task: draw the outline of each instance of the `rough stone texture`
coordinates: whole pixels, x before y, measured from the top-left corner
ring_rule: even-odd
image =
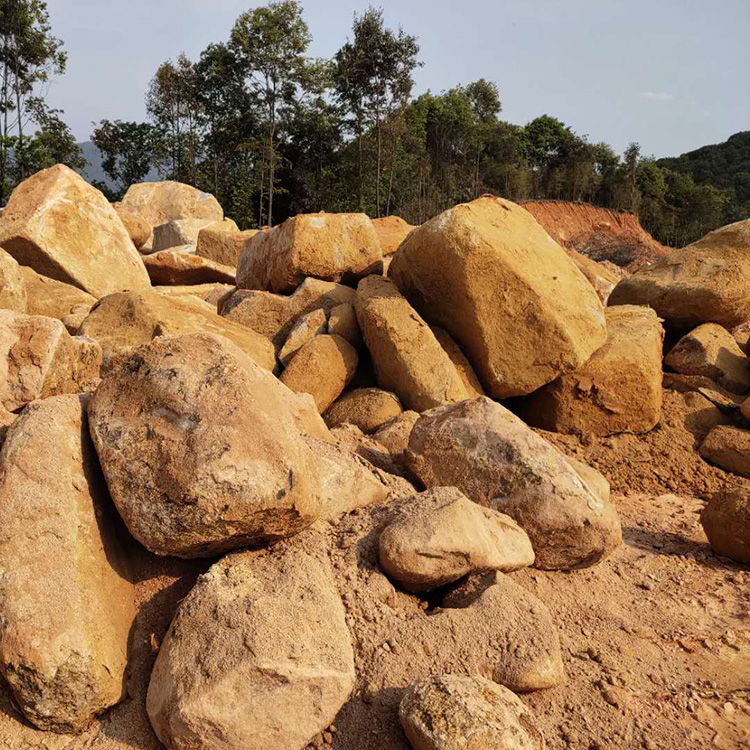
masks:
[[[389,216],[371,220],[380,241],[382,250],[383,256],[391,256],[396,252],[401,243],[415,227],[409,224],[403,219],[397,216]]]
[[[744,564],[750,564],[750,498],[746,490],[733,489],[714,494],[701,513],[701,522],[710,544],[717,554]]]
[[[71,337],[60,320],[39,316],[32,316],[0,309],[0,404],[9,411],[14,411],[35,400],[58,395],[88,392],[97,386],[102,359],[102,353],[99,345],[88,339]]]
[[[524,208],[505,200],[489,196],[456,206],[414,230],[398,249],[388,273],[424,319],[447,330],[474,366],[487,393],[497,399],[528,394],[566,372],[579,368],[606,341],[606,327],[602,306],[592,286],[567,255]]]
[[[411,592],[427,591],[449,584],[471,573],[493,570],[510,571],[534,564],[534,553],[528,536],[510,517],[489,508],[482,507],[472,502],[459,490],[453,487],[438,487],[404,501],[397,515],[381,533],[379,540],[379,559],[381,567],[402,588]]]
[[[156,252],[143,258],[143,262],[153,284],[170,285],[181,285],[215,283],[234,284],[235,278],[235,269],[231,267],[222,265],[192,253],[183,252],[175,249]]]
[[[706,460],[731,473],[750,478],[750,431],[729,425],[720,425],[712,428],[699,448],[701,456]]]
[[[23,266],[19,268],[27,291],[27,312],[31,315],[42,315],[61,320],[75,311],[79,311],[84,308],[90,310],[97,301],[95,297],[69,284],[42,276],[31,268]]]
[[[224,222],[216,223],[202,229],[198,232],[196,253],[200,256],[207,258],[221,264],[237,268],[239,261],[239,255],[246,242],[250,240],[260,230],[248,230],[240,232],[234,222],[226,219]]]
[[[387,448],[390,453],[396,455],[402,454],[408,447],[409,438],[414,425],[420,419],[420,413],[413,411],[405,411],[402,414],[386,423],[375,432],[373,436],[375,440]]]
[[[607,322],[607,342],[580,369],[564,375],[525,398],[519,406],[519,413],[527,423],[551,431],[589,435],[608,435],[624,432],[646,432],[656,426],[661,419],[662,399],[662,349],[664,334],[661,324],[654,311],[648,308],[627,305],[605,310]]]
[[[45,399],[31,404],[10,428],[0,457],[0,669],[26,719],[42,729],[73,733],[82,730],[93,716],[125,698],[128,636],[135,613],[134,588],[127,575],[126,559],[118,541],[117,514],[112,506],[87,430],[84,396],[68,395]]]
[[[344,338],[328,335],[317,335],[299,350],[281,375],[281,381],[294,392],[312,394],[320,414],[324,413],[338,397],[354,376],[358,362],[357,352]]]
[[[204,334],[158,338],[118,361],[99,386],[89,408],[92,435],[113,500],[134,537],[155,554],[188,557],[212,556],[237,547],[269,542],[295,534],[316,520],[321,511],[321,474],[312,451],[303,442],[297,410],[309,407],[226,338]]]
[[[4,250],[0,249],[0,309],[7,309],[19,312],[27,312],[27,289],[21,269],[16,260]]]
[[[485,395],[483,388],[471,364],[463,353],[461,349],[448,332],[437,326],[430,326],[431,330],[442,347],[448,355],[455,367],[463,383],[468,398],[473,398]]]
[[[137,290],[150,287],[148,275],[128,233],[115,210],[102,194],[69,168],[60,164],[35,174],[20,184],[13,192],[0,218],[0,245],[22,265],[31,267],[40,274],[75,286],[98,298],[110,293],[127,289]]]
[[[603,264],[592,259],[580,253],[573,249],[565,249],[568,255],[591,284],[594,288],[602,304],[606,305],[611,294],[614,289],[620,281],[622,277]]]
[[[196,246],[200,230],[217,222],[211,219],[184,218],[173,220],[157,226],[153,230],[153,243],[152,248],[155,252],[188,245]]]
[[[210,304],[216,312],[218,305],[221,300],[231,295],[237,289],[233,284],[213,283],[206,284],[163,286],[154,287],[152,291],[170,297],[176,297],[189,296],[198,298]]]
[[[399,706],[399,720],[414,750],[543,750],[546,746],[542,732],[537,727],[532,713],[516,695],[506,688],[484,678],[455,675],[441,675],[416,681],[406,690]]]
[[[171,181],[141,183],[131,185],[121,203],[121,207],[139,216],[149,224],[152,229],[169,221],[189,218],[216,221],[223,221],[223,210],[214,196],[182,183]]]
[[[457,370],[429,327],[419,316],[390,280],[375,276],[360,281],[355,299],[356,316],[365,342],[372,358],[379,385],[384,389],[396,393],[406,409],[421,412],[444,403],[465,400],[468,395]]]
[[[747,354],[749,349],[750,337],[750,321],[746,321],[733,328],[730,332],[739,346],[741,350]]]
[[[266,292],[239,290],[225,301],[220,310],[221,315],[248,327],[266,337],[278,350],[283,345],[293,325],[300,316],[318,309],[323,309],[327,312],[343,303],[353,303],[355,291],[349,287],[335,283],[307,278],[290,297]]]
[[[328,564],[300,551],[274,556],[248,552],[229,556],[213,566],[181,604],[156,661],[149,686],[147,708],[154,729],[161,742],[174,750],[190,750],[201,747],[250,750],[302,750],[316,735],[329,726],[353,689],[355,677],[353,653],[343,607]]]
[[[325,311],[321,309],[317,309],[300,317],[290,331],[278,355],[282,365],[287,366],[296,353],[317,335],[328,333],[328,326]]]
[[[745,394],[750,388],[750,364],[745,353],[741,349],[732,334],[721,326],[713,323],[705,323],[682,337],[666,356],[664,362],[670,368],[681,374],[704,376],[709,378],[731,392]]]
[[[372,433],[385,424],[402,413],[401,403],[395,394],[376,388],[359,388],[345,394],[335,401],[325,414],[325,420],[329,427],[347,423],[355,425],[366,434]]]
[[[356,313],[353,304],[345,303],[331,309],[328,321],[328,331],[332,334],[338,335],[344,338],[358,350],[364,348],[364,344],[356,317]]]
[[[331,214],[322,213],[293,216],[278,226],[258,233],[247,242],[241,253],[237,270],[237,287],[244,289],[264,290],[279,293],[293,292],[306,277],[310,277],[335,282],[352,283],[372,273],[382,273],[382,254],[378,237],[370,220],[365,214]]]
[[[484,397],[435,409],[423,415],[412,430],[406,456],[408,465],[426,487],[452,486],[458,488],[472,501],[510,515],[529,534],[536,556],[536,566],[545,569],[568,569],[593,565],[608,555],[621,542],[621,527],[614,504],[610,502],[608,482],[599,472],[561,453],[500,404]]]
[[[137,346],[146,344],[156,337],[198,333],[209,333],[226,337],[241,349],[263,368],[272,371],[276,364],[274,347],[263,337],[251,330],[218,315],[208,303],[188,297],[171,297],[153,292],[140,293],[122,293],[111,295],[101,300],[80,325],[80,333],[99,342],[106,358]]]
[[[627,304],[648,305],[655,309],[667,326],[679,329],[692,328],[706,322],[712,322],[731,328],[750,318],[750,263],[747,258],[750,247],[750,219],[717,229],[691,245],[675,252],[621,281],[612,293],[609,300],[610,305]]]
[[[123,207],[120,202],[112,204],[126,229],[135,247],[139,250],[147,243],[151,236],[152,230],[151,225],[139,216]]]

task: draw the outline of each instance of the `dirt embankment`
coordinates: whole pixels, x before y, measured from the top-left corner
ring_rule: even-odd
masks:
[[[558,243],[569,249],[573,249],[597,261],[607,261],[632,272],[667,254],[669,249],[657,242],[640,224],[637,216],[632,213],[596,207],[588,204],[549,200],[525,201],[523,205]]]

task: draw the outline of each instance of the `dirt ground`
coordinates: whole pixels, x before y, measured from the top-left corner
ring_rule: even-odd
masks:
[[[522,696],[535,713],[551,749],[647,748],[665,750],[750,748],[750,568],[717,557],[709,549],[698,518],[705,497],[730,484],[750,484],[705,463],[693,449],[717,414],[699,398],[667,391],[663,424],[646,436],[625,435],[582,442],[574,437],[544,434],[565,451],[597,467],[610,479],[623,526],[624,543],[611,557],[593,568],[569,573],[523,570],[510,577],[545,603],[559,629],[567,679],[560,687]],[[334,527],[310,531],[297,543],[320,547],[324,539],[350,619],[359,616],[376,597],[391,601],[365,623],[349,620],[353,633],[363,641],[354,648],[360,673],[357,688],[330,730],[316,739],[313,745],[348,750],[407,750],[408,744],[399,727],[395,710],[406,678],[410,644],[387,637],[388,631],[425,614],[426,604],[408,595],[373,590],[374,573],[363,552],[360,570],[346,572],[347,539],[358,542],[376,526],[377,513],[364,512]],[[132,633],[130,699],[107,713],[78,738],[38,732],[23,721],[0,685],[0,749],[44,748],[50,750],[156,750],[159,746],[149,727],[144,704],[151,664],[176,607],[211,561],[197,563],[155,558],[140,548],[134,548],[135,576],[141,611]],[[435,670],[455,662],[449,633],[427,663]]]

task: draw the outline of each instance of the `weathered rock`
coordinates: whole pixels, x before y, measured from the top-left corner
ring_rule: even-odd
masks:
[[[448,355],[451,361],[455,367],[463,383],[468,398],[480,397],[485,395],[483,388],[471,364],[461,350],[461,349],[448,332],[437,326],[430,326],[431,330],[442,347]]]
[[[79,330],[81,334],[97,341],[101,345],[104,356],[108,357],[147,343],[158,336],[171,336],[196,333],[209,333],[225,337],[234,343],[263,368],[272,371],[276,364],[274,347],[263,337],[245,327],[219,316],[208,303],[187,297],[169,297],[153,292],[140,293],[121,293],[104,297],[83,321]]]
[[[481,677],[473,676],[441,675],[414,681],[406,691],[399,706],[399,719],[412,747],[416,750],[543,750],[546,746],[543,735],[537,726],[533,715],[520,699],[508,689]]]
[[[89,408],[91,432],[113,500],[132,534],[154,554],[188,557],[212,556],[237,547],[269,542],[293,535],[315,521],[321,512],[321,474],[313,453],[302,440],[298,410],[308,407],[229,340],[218,336],[198,334],[159,338],[117,361],[99,386]]]
[[[9,411],[14,411],[35,400],[58,395],[80,393],[93,390],[98,382],[102,358],[101,348],[94,342],[88,339],[71,337],[61,321],[41,316],[31,316],[6,310],[0,310],[0,404]]]
[[[0,249],[0,309],[7,309],[19,312],[27,312],[27,290],[21,268],[12,256]]]
[[[328,321],[328,332],[346,339],[354,347],[359,350],[364,348],[364,344],[356,317],[356,313],[353,304],[346,303],[335,306],[331,309]]]
[[[712,322],[730,328],[750,319],[750,219],[717,229],[691,245],[669,255],[620,282],[610,296],[609,305],[630,304],[651,306],[664,321],[666,326],[678,329],[693,328],[703,323]]]
[[[379,238],[382,250],[383,256],[389,256],[394,254],[402,242],[415,227],[409,224],[399,216],[389,216],[387,217],[372,219],[372,223]]]
[[[403,293],[426,320],[447,330],[474,366],[487,393],[497,399],[528,394],[566,372],[579,368],[606,341],[606,328],[602,306],[594,290],[566,253],[522,207],[489,195],[455,207],[415,229],[401,245],[388,272]]]
[[[257,291],[239,290],[224,302],[220,311],[220,315],[248,327],[266,337],[278,350],[283,345],[293,325],[300,316],[318,309],[329,311],[341,303],[353,303],[355,293],[352,288],[338,284],[307,278],[291,296],[280,295]]]
[[[79,313],[83,308],[91,309],[97,301],[95,297],[69,284],[42,276],[31,268],[23,266],[20,269],[27,292],[28,303],[26,312],[31,315],[41,315],[62,320],[76,309]]]
[[[420,419],[420,413],[413,411],[406,411],[394,418],[380,427],[373,435],[374,439],[387,448],[389,452],[395,455],[401,455],[408,447],[409,438],[414,425]]]
[[[382,253],[379,239],[369,218],[364,214],[331,214],[321,213],[293,216],[278,226],[258,233],[246,243],[241,253],[237,270],[237,286],[242,289],[263,290],[279,293],[293,292],[306,277],[336,282],[352,283],[372,273],[382,273]]]
[[[113,203],[113,207],[117,213],[126,229],[136,249],[140,250],[148,241],[151,237],[152,231],[151,225],[139,216],[123,207],[121,203]]]
[[[622,277],[603,264],[592,259],[580,253],[573,249],[565,249],[568,255],[591,284],[594,288],[602,304],[606,305],[610,295],[620,281]]]
[[[183,218],[169,221],[153,228],[153,243],[152,247],[154,252],[190,245],[196,246],[199,233],[202,229],[217,223],[210,219]]]
[[[218,263],[236,268],[239,262],[239,255],[246,242],[257,234],[259,230],[248,230],[240,232],[234,222],[226,219],[224,222],[216,223],[201,229],[198,234],[196,251],[198,255],[212,260]]]
[[[355,425],[366,435],[374,432],[383,425],[402,413],[402,408],[398,397],[393,393],[376,388],[361,388],[348,392],[335,401],[325,414],[325,420],[329,427],[347,423]]]
[[[147,708],[152,725],[161,742],[174,750],[204,747],[250,750],[301,750],[319,733],[328,727],[351,693],[355,678],[353,653],[343,608],[328,564],[296,549],[276,556],[250,552],[232,555],[215,564],[199,581],[180,607],[159,653],[149,685]]]
[[[750,564],[750,498],[745,490],[731,489],[716,494],[711,498],[701,513],[701,522],[710,544],[717,554],[744,564]]]
[[[682,337],[666,356],[664,361],[666,365],[680,374],[704,376],[709,378],[731,392],[745,394],[750,388],[750,364],[745,353],[740,348],[732,334],[720,325],[707,322]]]
[[[746,321],[733,328],[730,332],[738,345],[743,352],[747,354],[750,349],[750,321]]]
[[[150,278],[154,284],[169,285],[181,285],[215,283],[234,284],[235,278],[235,269],[231,267],[222,265],[192,253],[181,252],[178,248],[156,252],[143,258],[143,262]]]
[[[154,292],[170,297],[179,297],[188,296],[198,298],[210,304],[216,312],[218,305],[221,300],[231,295],[237,289],[233,284],[213,283],[206,284],[158,286],[153,288]]]
[[[595,470],[571,458],[566,457],[501,405],[485,397],[435,409],[423,415],[412,430],[406,456],[408,465],[426,487],[454,486],[473,501],[511,516],[529,534],[536,556],[536,566],[545,569],[568,569],[593,565],[608,555],[621,542],[621,528],[615,507],[609,498],[609,486],[605,478]]]
[[[150,287],[148,275],[128,233],[116,212],[103,194],[87,183],[76,172],[63,165],[59,164],[35,174],[20,184],[13,192],[0,218],[0,245],[22,265],[31,267],[40,274],[75,286],[98,298],[123,289],[139,290]]]
[[[328,333],[328,327],[326,315],[324,309],[317,309],[298,318],[289,333],[279,353],[279,358],[283,366],[287,366],[297,352],[316,336]]]
[[[397,515],[379,535],[379,562],[385,572],[405,590],[415,592],[431,590],[453,582],[471,573],[492,570],[511,571],[534,564],[534,553],[528,536],[510,517],[489,508],[482,507],[472,502],[459,490],[453,487],[439,487],[407,499],[399,506]]]
[[[203,219],[217,222],[223,220],[223,210],[214,196],[182,183],[171,181],[141,183],[131,185],[121,203],[121,207],[139,216],[149,224],[152,229],[169,221],[183,219]]]
[[[324,413],[338,397],[354,376],[357,368],[358,359],[355,349],[345,340],[338,336],[320,335],[315,337],[299,350],[281,375],[281,381],[295,393],[308,393],[312,395],[320,414]]]
[[[468,395],[457,370],[429,327],[419,316],[390,280],[375,276],[360,281],[355,299],[357,319],[364,339],[373,361],[379,385],[384,389],[396,393],[405,408],[421,412],[444,403],[465,400]]]
[[[564,375],[527,397],[519,408],[520,414],[528,424],[552,431],[590,435],[609,435],[627,431],[644,432],[653,429],[661,419],[662,397],[662,349],[664,332],[655,312],[648,308],[627,305],[605,310],[607,322],[607,342],[578,370]]]
[[[727,471],[741,476],[750,477],[750,432],[735,426],[725,425],[713,427],[701,445],[699,451],[703,458]]]
[[[63,732],[80,732],[95,715],[125,698],[128,636],[136,611],[133,585],[129,582],[125,555],[118,542],[117,515],[111,504],[87,430],[84,396],[67,395],[41,400],[31,404],[10,428],[0,458],[0,671],[26,718],[41,729]]]

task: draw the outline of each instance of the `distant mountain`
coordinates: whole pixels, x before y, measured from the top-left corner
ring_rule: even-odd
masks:
[[[90,141],[86,141],[78,144],[82,151],[84,156],[88,163],[87,167],[81,171],[82,176],[89,182],[96,180],[101,181],[111,189],[116,189],[116,185],[105,172],[102,166],[102,156],[100,150]],[[156,170],[154,168],[144,179],[144,181],[151,181],[160,179]]]

